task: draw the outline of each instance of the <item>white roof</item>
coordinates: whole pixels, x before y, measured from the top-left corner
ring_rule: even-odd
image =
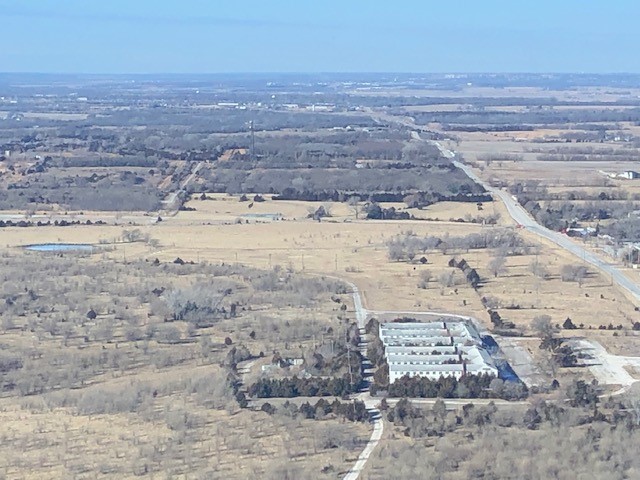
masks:
[[[485,372],[497,375],[498,371],[492,358],[482,346],[482,340],[475,327],[470,321],[456,321],[419,323],[415,322],[397,322],[381,324],[379,329],[380,337],[385,347],[385,356],[391,373],[401,374],[408,373],[429,375],[433,376],[442,373],[464,373]]]

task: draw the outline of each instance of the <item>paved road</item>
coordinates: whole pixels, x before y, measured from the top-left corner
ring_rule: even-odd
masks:
[[[187,186],[193,181],[204,162],[200,161],[195,167],[189,176],[183,181],[178,190],[169,194],[167,198],[161,202],[166,205],[166,210],[170,210],[174,208],[174,205],[176,201],[178,194],[186,190]]]
[[[354,304],[356,318],[358,325],[360,329],[364,329],[366,325],[366,320],[369,312],[364,308],[359,290],[357,286],[351,282],[347,281],[346,282],[352,289],[352,293]]]
[[[617,284],[631,294],[636,301],[640,302],[640,285],[630,279],[614,265],[607,262],[598,256],[582,247],[563,234],[550,230],[536,222],[528,213],[507,191],[493,187],[477,176],[468,165],[463,164],[457,160],[453,160],[454,164],[465,172],[471,179],[480,184],[488,191],[498,197],[503,202],[512,218],[525,229],[560,246],[570,252],[583,261],[590,264],[612,279]],[[447,158],[455,158],[455,154],[442,146],[439,142],[433,142]]]
[[[238,363],[237,368],[237,372],[240,377],[240,390],[246,393],[247,389],[247,379],[254,365],[258,359],[253,359]]]
[[[447,410],[457,410],[461,407],[469,404],[480,405],[484,405],[493,404],[497,406],[531,406],[530,402],[526,400],[514,401],[510,400],[490,399],[481,399],[477,398],[473,399],[453,399],[431,398],[409,398],[410,402],[415,405],[432,406],[439,401],[444,401]],[[402,399],[396,398],[388,398],[387,401],[388,405],[394,406]]]
[[[359,456],[355,464],[345,476],[343,480],[357,480],[365,466],[371,454],[376,447],[383,433],[383,423],[380,416],[374,423],[374,429],[369,441],[365,448]]]
[[[357,399],[363,401],[373,420],[373,431],[367,444],[354,465],[345,475],[344,480],[357,480],[364,468],[370,456],[377,446],[382,436],[384,429],[384,425],[381,413],[377,406],[378,401],[372,398],[368,390],[354,397]],[[351,282],[340,279],[351,287],[354,304],[355,313],[362,341],[359,347],[361,354],[366,357],[367,344],[365,340],[365,328],[366,322],[369,312],[364,308],[359,290],[357,286]],[[363,365],[364,369],[363,376],[366,383],[370,384],[373,371],[372,365],[368,365],[369,369]]]
[[[582,359],[581,363],[587,366],[600,384],[607,385],[621,385],[624,391],[637,381],[629,372],[626,368],[636,368],[640,367],[640,357],[619,356],[608,353],[604,347],[598,342],[594,340],[584,339],[575,339],[570,341],[570,344],[575,351],[587,355],[593,359]]]

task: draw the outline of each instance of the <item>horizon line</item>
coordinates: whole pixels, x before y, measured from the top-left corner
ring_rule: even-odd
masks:
[[[150,72],[90,72],[76,71],[72,72],[50,71],[0,71],[0,75],[54,75],[121,76],[137,76],[170,75],[178,76],[201,75],[209,76],[216,75],[530,75],[534,76],[555,75],[571,75],[582,76],[593,75],[597,76],[618,75],[635,75],[640,76],[640,72],[622,71],[595,72],[583,71],[489,71],[445,71],[363,71],[337,71],[237,71],[215,72],[170,72],[166,71]]]

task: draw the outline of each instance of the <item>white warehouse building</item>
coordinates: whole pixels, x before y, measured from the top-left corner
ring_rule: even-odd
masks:
[[[471,321],[458,320],[421,323],[413,322],[397,322],[380,324],[379,335],[385,347],[385,357],[389,366],[389,378],[390,384],[404,376],[418,376],[436,380],[441,377],[454,377],[458,379],[469,374],[479,375],[484,374],[498,376],[498,370],[494,361],[482,345],[482,340],[477,330]]]

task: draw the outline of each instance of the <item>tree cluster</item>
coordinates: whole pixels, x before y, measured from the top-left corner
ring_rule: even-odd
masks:
[[[35,222],[30,220],[20,220],[16,221],[10,220],[0,220],[0,228],[11,227],[35,227],[58,226],[63,227],[79,225],[104,225],[107,223],[101,220],[92,221],[88,219],[86,221],[74,220],[66,220],[46,221],[42,221],[40,220]]]
[[[496,378],[489,375],[482,375],[465,375],[458,380],[454,377],[441,377],[435,380],[424,377],[402,377],[389,385],[389,395],[393,397],[426,398],[499,398],[514,399],[525,398],[528,394],[525,386],[519,383],[509,382],[514,384],[508,389],[503,388],[499,396],[491,387]]]
[[[331,403],[321,397],[314,405],[306,402],[298,406],[292,402],[286,401],[281,408],[277,408],[268,403],[262,405],[261,410],[269,414],[280,413],[295,418],[300,417],[305,419],[322,420],[331,415],[343,418],[352,422],[365,422],[369,420],[369,414],[364,403],[358,399],[351,402],[342,402],[336,399]]]
[[[341,397],[358,391],[359,385],[358,383],[351,384],[348,374],[338,378],[320,378],[316,377],[308,378],[301,378],[294,376],[290,378],[276,379],[261,379],[248,387],[248,393],[251,397],[264,398],[270,398],[279,397],[283,398],[325,396],[334,396]]]
[[[499,257],[527,254],[530,249],[521,236],[512,230],[496,228],[459,237],[445,236],[430,236],[420,237],[411,232],[396,236],[387,242],[388,254],[389,258],[394,261],[408,260],[413,261],[418,254],[433,250],[437,250],[445,253],[452,250],[463,251],[479,249],[499,249]],[[499,274],[502,270],[503,265],[497,265]]]
[[[456,268],[462,271],[467,281],[471,286],[476,291],[480,286],[481,279],[475,268],[472,268],[464,258],[458,261],[453,257],[447,264],[451,267]]]
[[[377,203],[372,202],[365,206],[366,218],[376,220],[406,220],[411,219],[411,215],[405,211],[398,211],[395,207],[383,208]]]
[[[557,328],[553,326],[550,315],[542,315],[534,318],[531,325],[541,338],[540,349],[548,351],[551,355],[551,361],[560,367],[571,367],[577,365],[577,358],[570,346],[564,344],[564,339],[556,337]],[[565,320],[565,325],[569,325]]]

